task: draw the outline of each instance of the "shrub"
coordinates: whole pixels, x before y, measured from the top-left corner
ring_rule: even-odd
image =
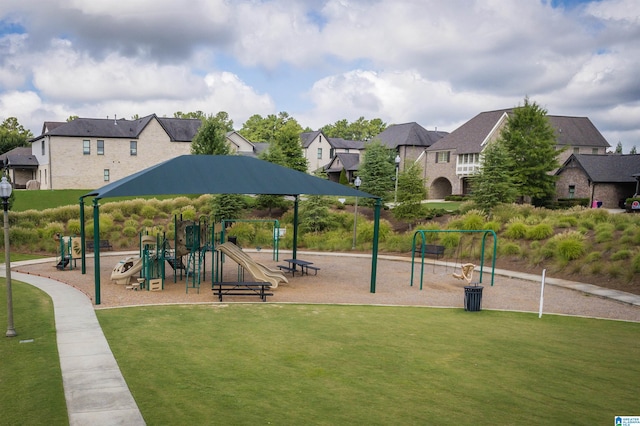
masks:
[[[140,211],[140,215],[145,218],[147,219],[151,219],[155,218],[158,213],[159,212],[157,208],[150,204],[147,204],[142,207]]]
[[[149,219],[144,219],[141,224],[143,227],[150,228],[154,226],[154,224],[153,220]]]
[[[553,239],[555,244],[555,257],[561,261],[570,261],[579,258],[585,253],[586,249],[583,235],[574,231],[571,231],[556,235]]]
[[[78,219],[69,219],[66,225],[66,229],[67,235],[79,235],[81,231],[81,227],[80,220]]]
[[[52,222],[47,225],[42,232],[42,237],[45,238],[53,238],[54,235],[58,233],[62,235],[64,232],[64,226],[62,223],[58,222]]]
[[[588,264],[599,261],[602,259],[602,253],[598,251],[594,251],[596,252],[591,252],[585,257],[584,261]]]
[[[525,237],[527,233],[527,227],[523,222],[515,221],[507,224],[505,232],[505,236],[511,239],[520,239]]]
[[[467,230],[482,230],[484,226],[485,218],[482,212],[475,210],[469,210],[462,218],[462,228],[460,229]]]
[[[632,254],[630,250],[626,249],[622,249],[617,251],[610,256],[610,260],[614,261],[621,260],[625,260],[631,258]]]
[[[501,244],[500,247],[499,246],[501,255],[513,256],[519,256],[522,252],[522,251],[521,247],[517,244],[513,242],[507,242],[509,243]]]
[[[640,273],[640,252],[639,252],[635,254],[631,261],[631,267],[634,273]]]
[[[489,221],[484,224],[484,229],[489,230],[493,230],[496,234],[501,230],[502,226],[499,222],[495,221]]]
[[[99,218],[100,233],[101,235],[105,235],[112,231],[114,224],[114,222],[112,218],[109,214],[101,214]]]
[[[552,226],[547,223],[540,223],[528,228],[526,231],[526,238],[530,240],[542,240],[548,238],[552,236],[554,231]]]
[[[135,237],[138,233],[137,228],[135,227],[129,226],[125,226],[122,230],[122,234],[127,237],[131,237],[129,238]]]
[[[9,245],[26,245],[35,243],[39,240],[38,231],[35,229],[26,229],[18,226],[10,227],[9,233],[10,241]],[[0,242],[4,247],[4,238],[0,238]]]
[[[599,232],[598,231],[595,235],[595,239],[594,237],[596,243],[601,243],[613,240],[613,233],[608,230],[604,230]]]
[[[459,244],[461,239],[461,235],[458,233],[453,233],[449,232],[441,236],[440,240],[440,244],[444,246],[448,249],[453,249],[457,248]]]

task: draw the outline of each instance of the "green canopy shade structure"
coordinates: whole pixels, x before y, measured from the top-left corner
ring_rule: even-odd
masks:
[[[82,273],[86,273],[84,244],[85,238],[84,215],[84,198],[93,197],[94,217],[94,235],[99,235],[99,199],[104,198],[130,196],[174,195],[197,194],[261,194],[291,196],[295,197],[293,254],[295,258],[297,240],[296,236],[298,196],[302,194],[311,195],[351,196],[376,199],[371,277],[371,292],[375,294],[379,222],[381,203],[379,197],[330,181],[251,157],[236,156],[183,155],[148,168],[83,195],[80,200],[81,237],[82,243]],[[100,282],[99,245],[95,245],[94,251],[95,273],[95,303],[100,305]]]

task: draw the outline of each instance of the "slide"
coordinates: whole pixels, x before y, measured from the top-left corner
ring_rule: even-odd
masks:
[[[216,249],[228,256],[234,261],[251,273],[256,280],[270,283],[272,289],[276,289],[280,282],[288,283],[287,279],[282,271],[271,269],[261,264],[256,262],[247,254],[234,244],[229,242],[227,242],[216,246]]]
[[[111,280],[117,284],[124,285],[128,285],[130,282],[130,278],[140,272],[142,268],[142,258],[138,257],[129,257],[125,259],[120,261],[119,261],[114,268],[111,275]]]

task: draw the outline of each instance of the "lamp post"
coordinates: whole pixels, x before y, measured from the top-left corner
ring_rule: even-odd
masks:
[[[358,198],[356,195],[355,202],[354,218],[353,237],[352,250],[355,250],[356,246],[357,224],[357,218],[358,202]],[[355,189],[356,187],[357,191],[362,183],[362,179],[361,181],[360,177],[356,177],[354,183]]]
[[[394,202],[394,208],[396,203],[397,205],[397,197],[399,168],[401,160],[401,157],[398,155],[396,155],[395,160],[395,181]]]
[[[17,334],[14,328],[13,319],[13,308],[12,297],[11,276],[10,255],[9,240],[9,232],[8,209],[8,200],[12,192],[12,186],[7,180],[7,178],[3,176],[0,182],[0,197],[2,200],[4,212],[4,234],[5,256],[6,276],[7,298],[7,312],[8,324],[6,333],[6,337],[15,337]]]

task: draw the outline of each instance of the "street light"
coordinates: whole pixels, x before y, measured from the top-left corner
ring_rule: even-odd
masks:
[[[7,311],[8,323],[6,337],[15,337],[17,334],[14,328],[13,319],[12,289],[11,284],[11,271],[10,260],[9,237],[8,205],[8,200],[12,192],[12,186],[7,180],[7,178],[3,176],[0,182],[0,197],[2,200],[4,212],[4,234],[5,256],[6,276],[7,298]]]
[[[398,155],[396,155],[395,160],[395,182],[394,203],[394,207],[396,203],[397,205],[397,198],[398,182],[399,168],[401,160],[401,157]]]
[[[356,195],[355,201],[354,220],[353,235],[353,239],[352,250],[355,250],[356,246],[356,242],[357,217],[358,202],[358,198]],[[357,191],[358,190],[362,183],[362,181],[359,176],[355,178],[354,185]]]

